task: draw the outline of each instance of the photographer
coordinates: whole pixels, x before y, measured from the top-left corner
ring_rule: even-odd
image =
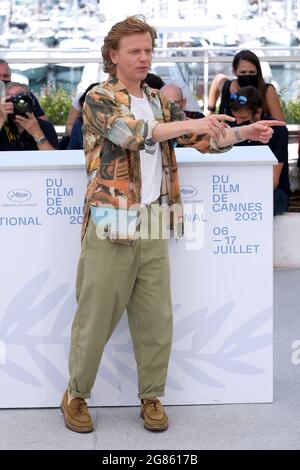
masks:
[[[2,81],[5,85],[9,84],[12,80],[11,81],[12,76],[12,72],[6,60],[2,59],[0,59],[0,81]],[[37,98],[33,93],[34,92],[30,91],[30,95],[33,101],[34,107],[34,112],[35,116],[39,118],[44,120],[48,120],[48,119],[43,110]]]
[[[48,121],[35,117],[33,112],[34,104],[30,95],[28,87],[19,83],[9,82],[6,87],[6,91],[5,102],[0,104],[0,151],[27,150],[53,150],[59,148],[57,136],[53,124]]]
[[[273,127],[273,133],[268,143],[266,143],[278,160],[278,164],[273,166],[273,212],[274,216],[282,214],[288,209],[290,189],[288,155],[288,131],[286,126]],[[242,88],[236,93],[231,94],[229,100],[231,108],[231,114],[237,119],[229,124],[230,127],[243,126],[262,120],[269,121],[274,118],[263,112],[263,98],[258,89],[250,85]],[[263,144],[253,139],[234,144],[240,146],[255,146]]]

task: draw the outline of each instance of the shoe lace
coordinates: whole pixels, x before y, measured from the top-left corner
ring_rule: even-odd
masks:
[[[74,405],[78,408],[80,414],[86,412],[87,406],[87,405],[84,399],[78,397],[74,399],[75,401]]]
[[[155,398],[151,399],[147,399],[147,405],[148,403],[151,407],[153,411],[157,411],[159,407],[159,400]]]

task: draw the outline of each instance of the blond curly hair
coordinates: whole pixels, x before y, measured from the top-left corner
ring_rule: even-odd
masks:
[[[110,54],[111,50],[118,50],[120,41],[122,37],[129,35],[136,34],[150,33],[152,40],[152,49],[154,49],[156,45],[157,34],[155,29],[147,23],[143,15],[136,15],[128,17],[124,20],[115,24],[111,29],[104,39],[104,43],[101,49],[103,60],[104,68],[104,72],[108,72],[111,76],[116,74],[116,68],[115,64],[111,61]]]

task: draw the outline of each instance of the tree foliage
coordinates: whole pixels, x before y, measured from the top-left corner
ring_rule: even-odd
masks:
[[[55,89],[51,87],[47,87],[42,90],[42,94],[39,98],[40,103],[46,115],[51,122],[56,125],[65,125],[70,108],[72,103],[72,99],[65,90],[61,88]]]

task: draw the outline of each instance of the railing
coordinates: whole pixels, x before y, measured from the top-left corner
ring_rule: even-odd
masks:
[[[195,96],[201,96],[203,108],[206,109],[209,86],[210,82],[215,74],[222,72],[229,76],[232,75],[231,66],[233,55],[237,50],[231,47],[215,48],[192,47],[178,48],[173,47],[166,49],[156,49],[152,68],[154,72],[161,70],[165,76],[163,76],[167,81],[175,78],[184,80]],[[53,70],[55,65],[59,64],[70,68],[70,72],[77,66],[82,68],[88,64],[98,64],[99,66],[94,76],[89,76],[85,78],[88,84],[103,78],[101,54],[100,50],[80,50],[72,49],[68,50],[50,49],[36,50],[8,49],[0,49],[0,57],[7,60],[13,69],[15,64],[47,64],[52,71],[51,78],[55,77]],[[300,47],[295,47],[250,47],[260,58],[261,63],[265,66],[266,71],[265,75],[266,81],[272,80],[278,83],[278,89],[285,101],[297,97],[300,90]],[[73,79],[70,78],[67,88],[70,92],[75,93],[79,82],[78,77],[73,74]],[[33,79],[30,79],[30,87],[36,88]],[[65,83],[60,83],[63,87]]]

